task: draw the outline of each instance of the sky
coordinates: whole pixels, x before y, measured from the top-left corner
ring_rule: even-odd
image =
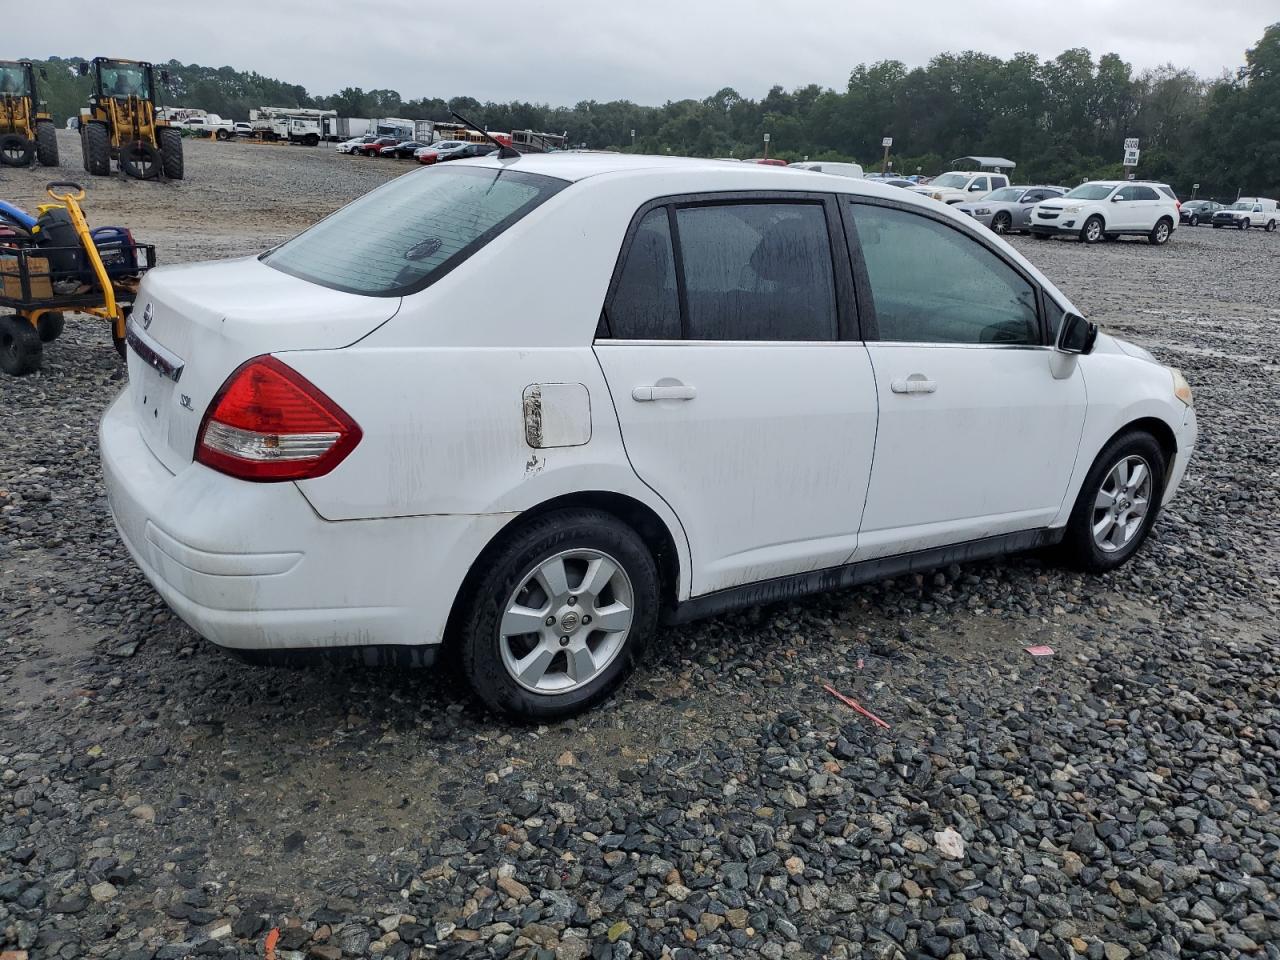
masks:
[[[789,89],[811,83],[842,89],[853,66],[890,58],[920,66],[939,53],[970,49],[1002,57],[1024,50],[1049,58],[1072,46],[1117,53],[1139,70],[1172,62],[1211,78],[1236,69],[1269,23],[1280,20],[1278,0],[1009,0],[912,0],[900,2],[845,0],[491,0],[147,0],[115,7],[116,15],[86,14],[101,5],[83,0],[6,1],[0,58],[97,55],[237,67],[305,86],[313,94],[331,94],[346,86],[397,90],[405,99],[467,95],[483,100],[522,100],[568,106],[583,100],[628,99],[645,105],[707,96],[726,86],[757,100],[775,83]]]

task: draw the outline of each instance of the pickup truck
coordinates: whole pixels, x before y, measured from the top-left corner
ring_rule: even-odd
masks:
[[[926,185],[911,187],[913,191],[951,205],[980,198],[993,190],[1009,186],[1008,175],[986,171],[951,171],[935,178]]]
[[[189,117],[177,122],[177,126],[185,130],[191,131],[194,135],[214,137],[219,140],[226,140],[236,135],[235,125],[233,121],[223,119],[217,115],[211,114],[210,115]]]

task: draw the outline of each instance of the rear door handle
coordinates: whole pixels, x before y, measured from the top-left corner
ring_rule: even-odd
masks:
[[[934,393],[937,388],[937,382],[917,373],[905,378],[898,378],[891,381],[891,391],[898,394],[919,394]]]
[[[640,402],[649,402],[661,400],[678,400],[685,401],[694,399],[696,395],[696,390],[693,386],[678,384],[661,384],[637,386],[632,391],[633,400]]]

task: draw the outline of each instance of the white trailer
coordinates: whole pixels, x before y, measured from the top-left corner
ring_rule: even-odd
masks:
[[[333,141],[343,141],[363,136],[370,132],[371,121],[364,118],[338,117],[330,117],[323,120],[324,138]]]

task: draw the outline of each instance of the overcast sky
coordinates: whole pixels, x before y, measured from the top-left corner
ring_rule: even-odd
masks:
[[[0,57],[102,55],[242,68],[305,86],[313,94],[328,94],[347,86],[396,89],[404,97],[468,95],[500,101],[520,99],[568,106],[580,100],[628,99],[644,104],[709,95],[725,85],[757,99],[775,82],[789,88],[811,83],[843,89],[852,66],[892,58],[919,66],[939,52],[972,49],[1004,57],[1025,49],[1049,57],[1069,47],[1086,46],[1096,55],[1115,51],[1139,69],[1172,62],[1212,77],[1243,64],[1244,53],[1280,15],[1278,0],[1008,0],[923,0],[871,3],[853,0],[498,0],[151,0],[103,6],[86,0],[0,0],[5,8]]]

